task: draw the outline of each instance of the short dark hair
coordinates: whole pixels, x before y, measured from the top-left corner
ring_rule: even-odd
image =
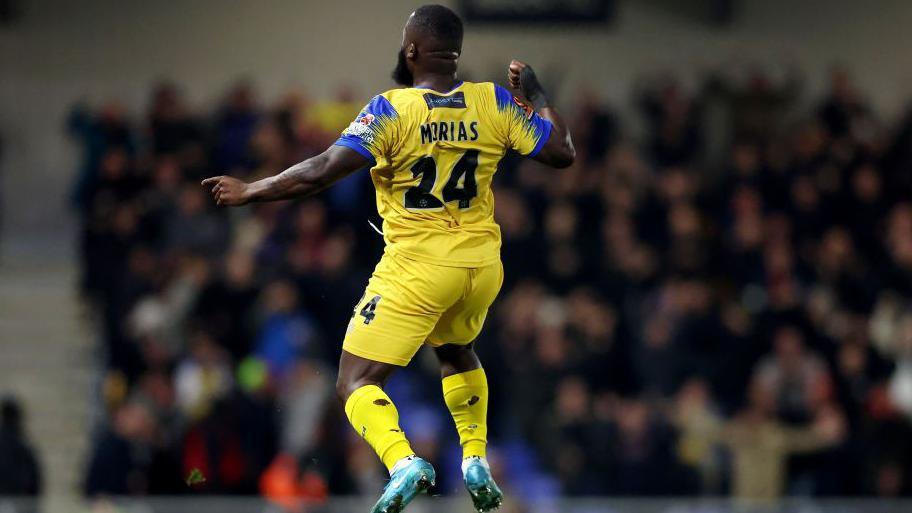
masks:
[[[453,44],[455,48],[461,48],[463,36],[463,23],[459,16],[453,11],[447,7],[441,5],[429,4],[420,7],[414,11],[414,15],[411,22],[422,31],[444,43]]]

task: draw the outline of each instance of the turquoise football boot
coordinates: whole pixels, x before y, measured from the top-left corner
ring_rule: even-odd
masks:
[[[481,513],[483,513],[494,510],[500,507],[503,501],[503,493],[493,479],[489,467],[485,461],[477,457],[473,457],[466,463],[464,479],[466,487],[471,497],[476,510]]]
[[[426,491],[435,484],[436,475],[433,466],[421,458],[416,458],[403,467],[394,472],[384,489],[383,493],[371,511],[373,513],[400,513],[418,494]]]

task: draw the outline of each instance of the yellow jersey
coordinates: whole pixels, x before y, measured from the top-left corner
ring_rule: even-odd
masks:
[[[378,211],[382,219],[387,252],[427,263],[457,267],[481,267],[500,260],[501,231],[494,220],[494,202],[491,183],[499,162],[510,148],[526,156],[536,156],[550,136],[552,124],[521,103],[506,89],[493,83],[460,82],[451,91],[444,93],[425,88],[394,89],[373,97],[335,144],[351,148],[370,159]]]

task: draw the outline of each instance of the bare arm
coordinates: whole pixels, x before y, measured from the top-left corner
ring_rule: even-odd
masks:
[[[527,98],[541,117],[552,123],[552,130],[548,140],[534,159],[547,165],[558,168],[564,168],[570,166],[574,162],[576,154],[568,128],[563,118],[556,109],[551,105],[532,68],[523,62],[513,60],[510,64],[508,70],[508,77],[511,87]]]
[[[333,145],[322,153],[295,165],[274,176],[250,183],[228,176],[219,176],[208,178],[202,181],[203,186],[212,186],[213,197],[219,205],[238,206],[252,202],[273,201],[310,196],[326,189],[339,180],[368,165],[370,160],[348,147]]]
[[[538,154],[534,159],[548,165],[558,168],[563,168],[568,167],[573,164],[576,154],[575,149],[572,142],[570,133],[563,118],[554,107],[543,107],[538,112],[542,117],[552,122],[552,130],[549,139]]]

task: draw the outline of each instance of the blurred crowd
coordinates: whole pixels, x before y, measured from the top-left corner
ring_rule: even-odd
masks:
[[[834,69],[824,98],[808,98],[797,76],[774,80],[757,71],[740,78],[709,72],[690,89],[666,74],[643,78],[633,95],[637,119],[623,119],[590,91],[564,98],[579,156],[572,168],[554,171],[514,155],[504,160],[495,179],[496,215],[503,232],[504,287],[477,345],[491,383],[491,459],[501,482],[520,497],[567,495],[637,496],[723,494],[767,499],[785,494],[902,496],[912,492],[912,114],[890,124],[870,107],[845,70]],[[198,180],[217,173],[254,179],[273,174],[329,146],[367,100],[343,86],[335,99],[317,101],[296,93],[264,107],[249,83],[237,83],[213,113],[192,110],[175,85],[158,85],[143,116],[132,115],[116,104],[74,108],[67,127],[85,152],[72,197],[81,217],[82,294],[97,319],[103,357],[99,417],[84,482],[85,494],[263,494],[277,501],[320,500],[330,494],[375,494],[385,482],[383,468],[346,422],[334,395],[335,370],[345,326],[384,244],[367,222],[379,223],[368,172],[355,174],[317,198],[230,210],[216,207]],[[411,366],[396,375],[388,388],[415,449],[439,468],[438,493],[449,494],[461,489],[458,441],[442,399],[434,357],[422,350]]]

